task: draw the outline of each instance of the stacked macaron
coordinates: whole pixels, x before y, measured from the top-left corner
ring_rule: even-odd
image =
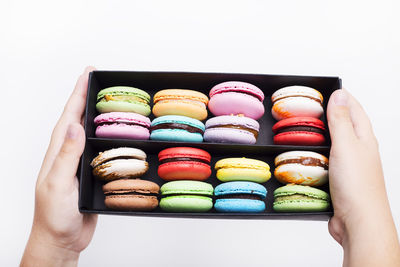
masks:
[[[275,144],[282,145],[321,145],[325,143],[325,128],[324,124],[320,119],[323,113],[323,97],[320,92],[312,88],[304,86],[290,86],[279,89],[271,95],[271,99],[273,104],[271,112],[273,117],[279,121],[273,126],[272,130],[275,135],[273,140]]]
[[[97,137],[108,138],[119,138],[126,139],[145,140],[149,139],[150,134],[149,130],[150,126],[150,119],[146,116],[150,116],[150,108],[149,103],[150,99],[150,95],[141,89],[127,86],[113,86],[101,90],[97,95],[97,100],[96,109],[100,113],[94,120],[96,127],[95,134]]]
[[[159,91],[155,94],[153,100],[154,104],[153,109],[153,113],[156,118],[151,122],[151,132],[150,139],[165,141],[192,142],[202,142],[205,129],[204,123],[200,122],[208,117],[207,109],[208,97],[202,93],[197,91],[185,89],[167,89]]]
[[[213,197],[213,185],[203,182],[211,176],[211,169],[210,165],[211,159],[211,155],[207,152],[201,149],[189,147],[172,147],[160,151],[158,155],[159,161],[158,174],[163,180],[170,181],[161,186],[161,193],[160,208],[165,211],[170,212],[208,212],[213,206],[212,195]]]
[[[92,160],[91,165],[93,168],[93,175],[99,179],[107,183],[103,186],[103,191],[105,195],[105,204],[107,208],[118,210],[149,211],[155,209],[158,205],[158,200],[159,186],[154,182],[138,179],[148,171],[148,164],[146,160],[147,156],[144,151],[135,148],[123,147],[102,151]]]
[[[228,81],[215,85],[209,92],[210,99],[208,106],[211,112],[215,117],[209,119],[206,123],[206,128],[204,136],[204,140],[208,142],[225,143],[256,144],[257,139],[260,126],[256,120],[260,119],[264,113],[264,104],[263,106],[264,95],[261,89],[254,85],[249,83],[236,81]]]
[[[245,158],[225,158],[216,162],[215,166],[217,179],[225,183],[216,186],[214,193],[216,200],[214,207],[219,212],[227,212],[248,213],[261,212],[265,210],[265,204],[264,199],[266,198],[267,192],[266,188],[261,184],[269,180],[271,176],[270,169],[268,164],[260,160]]]
[[[310,186],[320,186],[325,185],[328,181],[328,158],[321,154],[309,151],[291,151],[282,153],[275,158],[275,169],[274,174],[277,180],[284,184],[289,184],[275,190],[274,194],[275,200],[274,205],[274,209],[279,212],[282,211],[326,211],[329,207],[329,196],[323,191],[319,189],[313,188]],[[322,199],[324,204],[322,206],[320,200]],[[317,200],[310,199],[313,197],[317,198]],[[314,205],[316,201],[319,205]],[[290,185],[297,185],[294,187]]]

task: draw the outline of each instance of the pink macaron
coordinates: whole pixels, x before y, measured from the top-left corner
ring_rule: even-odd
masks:
[[[208,104],[209,109],[215,116],[226,115],[237,115],[242,114],[245,116],[257,120],[263,116],[265,109],[263,103],[264,95],[261,89],[249,83],[236,81],[228,81],[216,85],[209,91],[210,100]]]
[[[95,133],[96,137],[109,138],[135,139],[136,140],[145,140],[149,139],[150,134],[149,129],[151,123],[149,118],[142,115],[136,113],[120,112],[112,112],[108,113],[104,113],[97,116],[94,120],[94,122],[97,127]]]

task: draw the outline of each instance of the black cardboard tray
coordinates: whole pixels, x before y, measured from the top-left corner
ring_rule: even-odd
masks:
[[[271,129],[275,121],[271,114],[271,102],[270,98],[273,92],[285,86],[296,85],[310,86],[320,91],[324,98],[324,110],[332,91],[341,88],[341,80],[337,77],[298,76],[278,75],[246,74],[170,72],[139,72],[117,71],[94,71],[89,75],[89,79],[85,117],[86,145],[81,159],[78,177],[80,181],[79,202],[79,211],[89,213],[161,217],[194,218],[277,219],[318,220],[328,220],[333,214],[332,210],[325,212],[301,213],[277,213],[272,210],[273,192],[277,187],[283,186],[273,176],[275,156],[285,151],[298,150],[310,150],[329,156],[330,141],[327,133],[327,146],[285,146],[273,144],[273,134]],[[266,209],[263,213],[217,213],[214,209],[206,213],[171,213],[163,212],[159,207],[151,212],[133,212],[108,210],[104,204],[104,196],[102,190],[103,183],[93,177],[90,162],[99,152],[122,146],[126,146],[139,148],[145,151],[148,157],[149,171],[141,178],[155,182],[161,186],[164,182],[157,174],[158,162],[157,153],[165,148],[179,146],[186,146],[202,148],[212,155],[211,169],[220,158],[231,157],[243,157],[259,159],[270,164],[272,176],[270,180],[262,184],[267,188]],[[260,130],[256,145],[201,143],[172,142],[148,140],[142,141],[119,139],[96,138],[94,134],[95,128],[93,120],[98,114],[95,108],[97,94],[101,89],[112,86],[123,85],[136,87],[146,91],[153,97],[156,92],[163,89],[176,88],[197,90],[208,95],[210,89],[215,85],[222,82],[232,80],[248,82],[253,84],[262,89],[265,95],[265,115],[259,120]],[[214,187],[222,182],[215,178],[215,170],[206,182],[211,183]],[[329,192],[329,185],[320,188]],[[326,124],[326,116],[322,119]],[[152,114],[149,119],[155,119]],[[213,116],[209,113],[209,118]]]

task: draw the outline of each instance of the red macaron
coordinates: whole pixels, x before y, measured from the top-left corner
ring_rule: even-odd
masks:
[[[172,147],[174,148],[163,149],[158,155],[159,160],[160,164],[158,168],[158,175],[163,179],[168,181],[179,180],[196,180],[203,181],[207,179],[211,174],[211,169],[210,165],[211,157],[209,153],[201,149],[188,147]]]
[[[272,128],[272,130],[275,134],[274,139],[274,144],[283,145],[305,145],[303,146],[321,145],[325,143],[325,128],[324,123],[320,120],[316,118],[308,117],[294,117],[278,121]]]

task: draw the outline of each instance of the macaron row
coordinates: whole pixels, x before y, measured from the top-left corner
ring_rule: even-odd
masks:
[[[158,175],[163,179],[170,182],[164,184],[161,188],[161,200],[158,204],[160,188],[157,184],[150,181],[138,179],[147,172],[148,166],[145,153],[139,149],[123,147],[100,152],[98,156],[92,160],[93,173],[97,178],[108,182],[103,187],[105,198],[105,204],[109,209],[149,211],[155,209],[159,204],[161,209],[168,212],[207,212],[213,207],[213,197],[216,198],[214,207],[217,212],[261,212],[265,210],[265,198],[267,194],[266,188],[260,184],[269,180],[271,176],[268,164],[260,160],[241,158],[228,158],[217,161],[215,165],[217,179],[224,182],[213,189],[212,185],[201,181],[208,179],[211,174],[211,157],[209,153],[201,149],[185,147],[168,148],[161,151],[158,155],[160,163],[158,167]],[[328,203],[324,208],[313,206],[315,194],[304,195],[309,191],[321,191],[320,195],[325,195],[322,190],[300,185],[292,188],[287,185],[278,190],[274,204],[274,211],[297,211],[294,207],[299,206],[300,211],[322,211],[329,208],[329,195],[324,201]],[[290,178],[290,182],[304,183],[306,184],[311,181],[294,181],[296,177],[312,172],[312,168],[322,168],[305,157],[300,161],[296,161],[293,157],[287,161],[282,153],[275,161],[281,156],[284,162],[280,162],[279,166],[289,165],[289,169],[280,171],[276,168],[274,174],[289,173],[278,181],[286,183],[285,179]],[[298,171],[290,170],[290,165],[298,165]],[[319,183],[311,180],[312,185]],[[309,206],[303,204],[309,202]],[[314,176],[314,180],[319,178]],[[288,187],[290,192],[286,192]]]

